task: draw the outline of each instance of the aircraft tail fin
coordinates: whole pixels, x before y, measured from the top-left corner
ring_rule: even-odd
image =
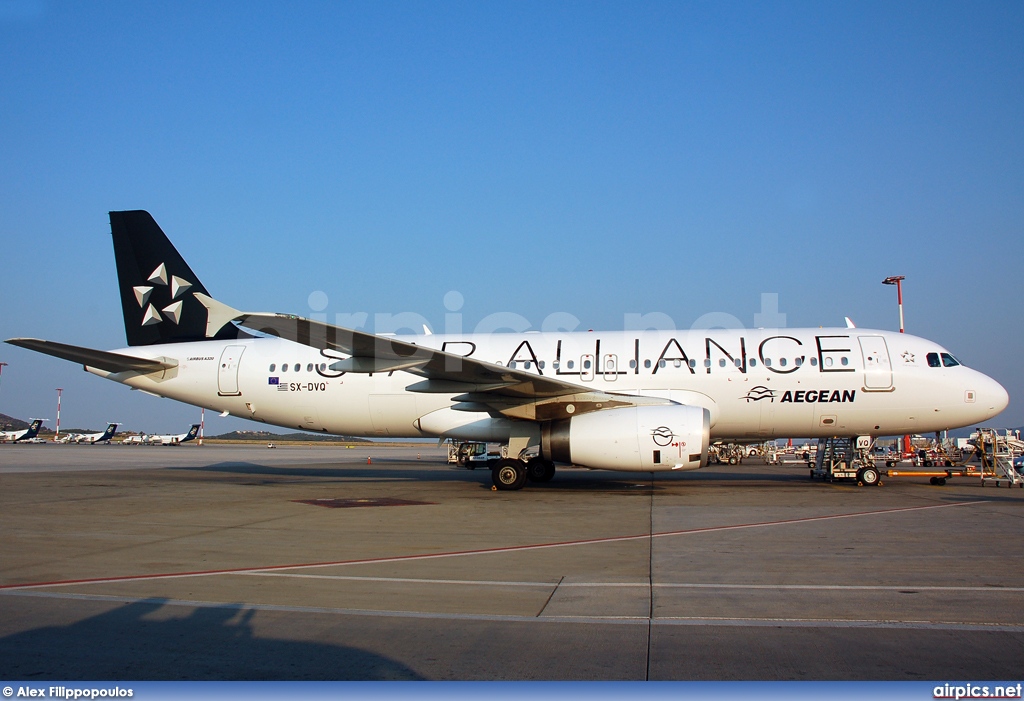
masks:
[[[197,293],[208,299],[209,293],[149,213],[143,210],[110,212],[110,221],[127,342],[129,346],[136,346],[215,339],[230,339],[249,336],[227,322],[212,331],[208,328],[208,309],[196,297]]]
[[[36,437],[43,423],[44,419],[34,419],[26,431],[18,440],[26,440]]]
[[[101,442],[106,441],[111,439],[115,433],[118,425],[117,423],[110,423],[102,435],[98,438],[96,442]]]
[[[180,442],[190,441],[196,438],[198,434],[200,428],[200,424],[193,424],[190,429],[185,436]]]

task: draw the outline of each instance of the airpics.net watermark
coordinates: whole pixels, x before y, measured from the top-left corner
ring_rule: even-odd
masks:
[[[351,329],[371,331],[377,334],[423,334],[425,329],[446,335],[485,334],[504,332],[523,333],[531,331],[566,333],[582,330],[582,321],[575,315],[562,311],[550,313],[537,325],[521,314],[505,311],[488,314],[479,320],[472,329],[467,328],[462,311],[465,303],[464,295],[454,289],[444,294],[443,305],[445,310],[443,326],[439,329],[425,316],[416,312],[374,313],[372,329],[368,326],[370,319],[369,312],[337,312],[332,315],[328,313],[329,297],[325,292],[317,290],[309,294],[307,302],[311,311],[308,316],[311,320]],[[663,312],[628,312],[623,315],[623,331],[676,331],[682,329],[670,315]],[[760,310],[753,315],[753,328],[777,329],[786,328],[787,315],[779,311],[779,293],[760,293]],[[689,330],[732,329],[748,328],[739,318],[727,312],[715,311],[701,315],[689,326]]]
[[[997,699],[1001,698],[1012,699],[1022,699],[1023,683],[991,685],[972,683],[962,683],[954,684],[946,683],[933,688],[933,698],[950,699],[958,700],[963,699]]]

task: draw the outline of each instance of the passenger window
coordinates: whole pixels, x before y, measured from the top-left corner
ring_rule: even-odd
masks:
[[[274,372],[276,368],[276,364],[271,363],[269,367],[269,372]]]
[[[531,369],[532,363],[531,361],[524,361],[524,369],[528,369],[527,370]]]
[[[545,361],[541,360],[539,361],[538,362],[538,368],[542,370],[545,368]]]
[[[567,360],[567,368],[571,370],[574,368],[574,362],[573,360],[569,360],[568,362]]]
[[[508,367],[512,369],[516,369],[517,365],[516,361],[512,360],[508,365]]]
[[[824,360],[824,365],[827,367],[831,367],[833,363],[833,361],[831,357],[826,357]]]
[[[650,359],[645,359],[644,364],[645,369],[650,369],[652,364]]]
[[[735,359],[735,366],[738,368],[742,367],[742,362],[740,358],[736,358],[738,359]]]
[[[960,362],[949,353],[942,353],[941,356],[942,362],[944,367],[952,367],[959,366]]]
[[[787,364],[787,359],[785,358],[780,358],[779,361],[779,365],[784,368]]]
[[[631,369],[635,369],[636,367],[636,361],[632,359],[629,362],[629,368]]]
[[[771,358],[765,358],[763,362],[766,367],[771,367],[772,363],[772,362]]]
[[[849,362],[848,358],[844,356],[844,357],[841,358],[841,364],[842,366],[846,366],[850,363]]]
[[[560,366],[560,365],[559,361],[553,361],[552,365],[553,369],[558,370]]]
[[[726,367],[726,361],[723,357],[719,362],[720,367]]]
[[[755,367],[757,363],[756,359],[750,358],[752,359],[749,359],[748,363],[750,367]],[[770,365],[770,360],[765,364]]]
[[[811,358],[810,359],[810,363],[812,367],[817,365],[817,358],[813,357]]]
[[[319,369],[321,372],[326,370],[326,363],[322,363],[319,365]]]
[[[281,370],[283,372],[287,372],[288,370],[288,366],[285,362],[283,365],[282,363]]]
[[[928,366],[934,368],[941,367],[941,365],[938,353],[928,353],[926,357],[927,359]]]
[[[674,367],[679,369],[682,365],[682,361],[680,359],[676,359],[675,361],[674,359]]]
[[[798,367],[802,366],[803,362],[803,357],[799,357],[794,360],[795,365]]]
[[[307,372],[312,372],[313,370],[313,364],[311,363],[310,362],[307,366]]]
[[[295,363],[293,369],[295,372],[299,372],[301,368],[300,364],[299,363]]]
[[[664,368],[666,367],[666,363],[665,359],[660,359],[659,362],[659,368]]]
[[[704,364],[705,368],[710,368],[711,366],[711,361],[709,358],[704,360]]]
[[[589,370],[591,366],[591,361],[588,359],[583,362],[583,368]]]
[[[697,363],[695,359],[690,359],[689,362],[689,367],[691,368],[695,368]]]

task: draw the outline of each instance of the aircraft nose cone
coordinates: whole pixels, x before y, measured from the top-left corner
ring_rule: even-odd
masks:
[[[992,398],[993,410],[997,413],[999,413],[1006,409],[1009,403],[1009,396],[1007,391],[1001,384],[994,380],[990,380],[993,386],[992,391]]]

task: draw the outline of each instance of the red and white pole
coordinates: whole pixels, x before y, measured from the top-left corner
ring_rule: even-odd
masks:
[[[203,442],[205,422],[205,406],[201,410],[201,421],[199,434],[198,445],[202,446]]]
[[[60,418],[61,402],[62,388],[56,388],[58,395],[57,411],[56,420],[56,432],[54,440],[55,441],[59,440],[60,426]]]

